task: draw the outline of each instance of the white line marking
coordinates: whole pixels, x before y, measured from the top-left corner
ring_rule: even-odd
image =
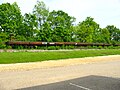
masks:
[[[81,88],[85,90],[93,90],[82,86],[71,83],[68,84]]]

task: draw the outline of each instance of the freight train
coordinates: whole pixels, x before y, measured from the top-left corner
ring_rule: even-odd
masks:
[[[32,47],[37,46],[61,46],[65,45],[65,46],[69,45],[76,46],[103,46],[101,47],[108,46],[120,46],[120,44],[112,44],[98,43],[87,43],[73,42],[36,42],[22,41],[8,41],[10,42],[6,42],[6,44],[13,47],[16,46],[34,46]]]

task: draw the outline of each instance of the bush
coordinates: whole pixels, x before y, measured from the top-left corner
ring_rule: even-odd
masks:
[[[98,46],[98,49],[103,49],[103,47],[102,46]]]
[[[16,48],[18,49],[23,49],[25,48],[21,45]]]
[[[92,49],[94,47],[90,46],[87,46],[87,49]]]
[[[4,44],[0,38],[0,49],[2,49],[6,48],[5,42]]]
[[[115,46],[114,49],[120,49],[120,46]]]
[[[60,46],[56,46],[56,50],[57,50],[61,49]]]
[[[47,50],[46,49],[48,48],[45,46],[36,46],[35,49]]]
[[[65,45],[63,45],[62,44],[61,49],[65,49]]]
[[[54,46],[48,46],[47,49],[50,50],[56,50],[56,47]]]
[[[108,47],[106,46],[102,47],[105,49],[108,49]]]
[[[6,48],[8,49],[12,49],[12,46],[7,46]]]
[[[114,49],[114,46],[109,46],[108,49]]]
[[[0,49],[2,49],[6,48],[6,45],[4,44],[0,44]]]
[[[68,49],[74,49],[74,46],[70,45],[69,44]]]
[[[93,46],[93,49],[98,49],[98,47],[97,46]]]

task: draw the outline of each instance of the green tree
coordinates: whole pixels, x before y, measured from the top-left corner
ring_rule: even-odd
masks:
[[[110,43],[110,33],[107,28],[103,28],[102,30],[101,28],[100,35],[101,38],[99,39],[100,43]]]
[[[0,5],[0,38],[2,42],[6,42],[6,41],[11,40],[15,37],[13,36],[11,37],[12,34],[17,35],[19,30],[21,27],[22,21],[23,19],[19,8],[16,2],[12,4],[8,3],[5,3]],[[2,43],[1,45],[3,45]]]
[[[119,43],[120,41],[120,29],[115,27],[114,25],[109,25],[106,27],[110,33],[110,39],[112,43]]]
[[[71,41],[72,39],[72,29],[71,29],[73,25],[72,25],[75,20],[75,18],[70,16],[66,13],[60,10],[58,11],[53,10],[53,11],[49,13],[49,15],[47,19],[47,23],[49,24],[50,28],[50,34],[51,32],[50,37],[52,33],[52,41],[66,41],[64,42],[68,41]]]
[[[5,33],[1,32],[0,35],[0,49],[5,48],[6,47],[5,42],[9,41],[7,40],[9,37],[7,33]]]
[[[98,38],[99,34],[98,36],[100,30],[99,26],[100,25],[96,23],[93,18],[89,17],[88,16],[85,20],[85,21],[79,23],[75,28],[76,29],[75,32],[76,32],[75,36],[77,41],[90,43],[95,42],[99,42],[97,38]]]
[[[49,39],[47,38],[48,36],[47,32],[45,28],[47,28],[49,31],[49,26],[46,22],[47,18],[49,14],[49,9],[48,9],[43,1],[37,1],[37,4],[34,6],[33,13],[36,17],[37,24],[36,29],[37,29],[36,38],[37,41],[50,41],[46,39]]]
[[[37,19],[38,24],[37,28],[39,29],[43,27],[42,26],[46,21],[49,14],[49,9],[48,9],[43,1],[37,1],[37,3],[34,7],[33,12],[33,14],[35,14],[37,18],[36,21]]]
[[[36,26],[37,26],[36,17],[34,14],[29,14],[31,13],[27,14],[27,12],[24,16],[23,24],[22,31],[21,33],[20,31],[18,35],[24,36],[27,40],[31,41],[32,39],[32,41],[35,40],[36,35],[37,31]]]
[[[11,5],[10,3],[6,3],[1,5],[0,6],[0,25],[2,29],[2,32],[12,33],[16,33],[18,29],[19,29],[22,22],[22,16],[19,8],[17,4],[18,3],[14,3]]]

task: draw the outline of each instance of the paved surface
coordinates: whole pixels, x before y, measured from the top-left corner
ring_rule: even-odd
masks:
[[[19,89],[20,90],[120,90],[120,80],[118,77],[117,79],[113,78],[100,76],[96,76],[92,75],[93,76],[88,76],[84,77],[71,80],[69,80],[61,82],[51,84],[43,85],[36,86],[27,88]]]
[[[120,58],[116,58],[116,60],[102,62],[98,62],[90,64],[81,64],[66,66],[59,67],[55,67],[43,69],[37,69],[18,71],[6,71],[0,72],[0,90],[10,90],[23,88],[27,88],[33,90],[42,90],[43,87],[43,90],[85,90],[84,87],[87,90],[91,89],[94,90],[120,90],[120,84],[119,80],[120,76]],[[74,81],[70,79],[75,79]],[[50,84],[50,83],[54,83],[55,84]],[[38,86],[36,87],[35,87],[32,86]],[[28,88],[31,87],[32,87],[34,88]],[[110,77],[112,78],[107,78]],[[55,83],[58,82],[60,83]]]

